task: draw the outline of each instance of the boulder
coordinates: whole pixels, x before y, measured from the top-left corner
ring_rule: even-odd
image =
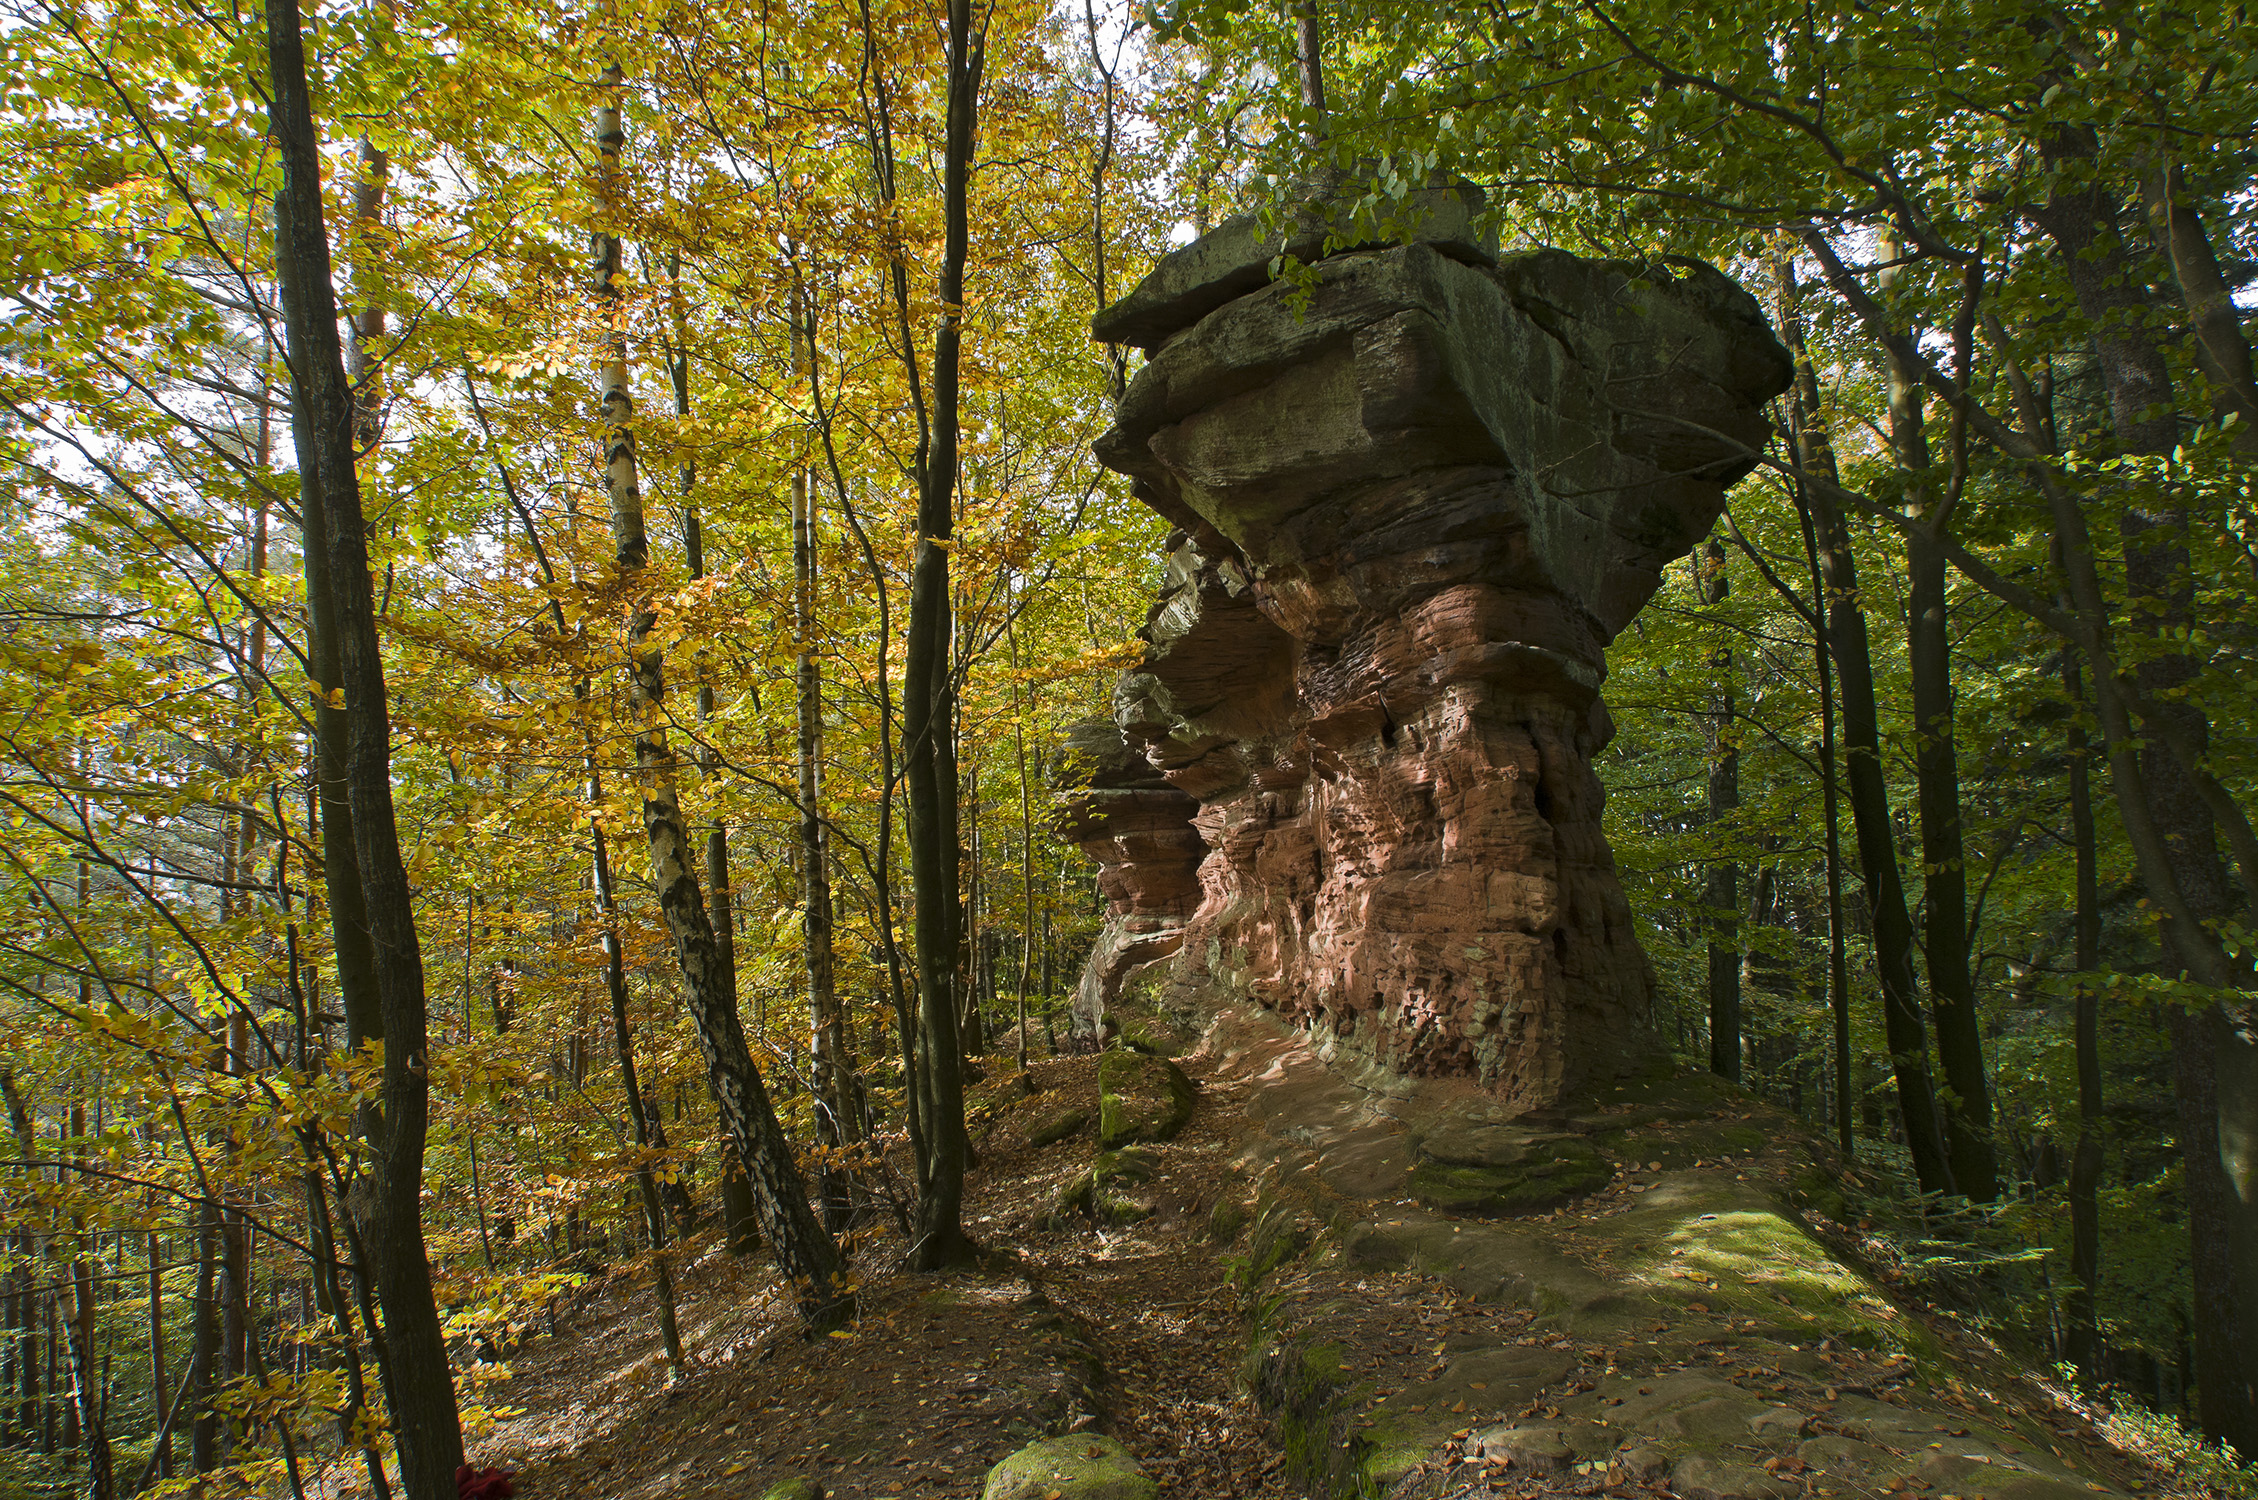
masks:
[[[1029,1145],[1038,1148],[1046,1147],[1077,1135],[1089,1124],[1091,1111],[1079,1106],[1068,1106],[1033,1126],[1029,1132]]]
[[[1118,1049],[1104,1054],[1099,1064],[1100,1108],[1099,1142],[1107,1151],[1135,1142],[1162,1142],[1172,1139],[1190,1119],[1195,1103],[1195,1088],[1186,1074],[1171,1059]]]
[[[761,1500],[826,1500],[826,1491],[814,1481],[803,1476],[793,1476],[772,1486],[762,1495]]]
[[[1613,1180],[1613,1169],[1592,1146],[1580,1141],[1563,1141],[1525,1146],[1514,1159],[1493,1163],[1472,1163],[1430,1159],[1419,1162],[1409,1178],[1414,1197],[1425,1206],[1453,1215],[1498,1216],[1545,1212],[1597,1191]]]
[[[980,1500],[1128,1500],[1157,1500],[1159,1486],[1143,1472],[1127,1449],[1113,1438],[1077,1433],[1037,1441],[1010,1454],[990,1469]]]

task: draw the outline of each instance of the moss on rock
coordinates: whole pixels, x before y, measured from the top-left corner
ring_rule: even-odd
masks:
[[[1409,1176],[1414,1196],[1427,1207],[1452,1215],[1501,1216],[1542,1212],[1584,1196],[1608,1184],[1615,1171],[1596,1149],[1582,1141],[1560,1140],[1534,1146],[1522,1153],[1522,1160],[1510,1165],[1465,1165],[1437,1159],[1421,1162]]]
[[[1071,1434],[1034,1442],[1007,1456],[990,1469],[982,1490],[982,1500],[1045,1500],[1055,1494],[1062,1500],[1156,1500],[1159,1486],[1142,1471],[1126,1447],[1110,1437]]]
[[[1195,1103],[1195,1088],[1183,1070],[1169,1059],[1118,1049],[1102,1055],[1099,1066],[1100,1108],[1099,1141],[1108,1150],[1134,1142],[1162,1142],[1173,1138],[1190,1119]]]
[[[760,1500],[825,1500],[826,1494],[822,1487],[804,1476],[794,1476],[778,1483],[764,1492]]]
[[[1132,1014],[1118,1017],[1120,1041],[1123,1047],[1148,1055],[1171,1058],[1181,1055],[1196,1039],[1179,1028],[1171,1021],[1159,1015]]]
[[[1085,1107],[1071,1106],[1053,1114],[1030,1129],[1028,1138],[1031,1146],[1038,1148],[1046,1147],[1079,1134],[1088,1124],[1092,1113]]]

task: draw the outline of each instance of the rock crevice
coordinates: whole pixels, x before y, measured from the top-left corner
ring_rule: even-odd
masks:
[[[1068,815],[1069,832],[1097,857],[1112,916],[1077,1001],[1084,1027],[1165,956],[1167,987],[1185,1000],[1248,999],[1407,1074],[1472,1074],[1513,1103],[1539,1108],[1644,1056],[1651,985],[1601,827],[1601,790],[1590,763],[1613,731],[1601,698],[1606,646],[1649,598],[1666,563],[1704,535],[1765,437],[1761,405],[1787,383],[1791,367],[1749,296],[1700,263],[1591,261],[1544,249],[1496,261],[1425,242],[1337,254],[1294,280],[1200,288],[1201,266],[1233,260],[1200,241],[1168,258],[1131,297],[1138,339],[1155,351],[1129,387],[1097,453],[1176,527],[1143,661],[1120,680],[1114,721],[1077,732],[1089,790]]]

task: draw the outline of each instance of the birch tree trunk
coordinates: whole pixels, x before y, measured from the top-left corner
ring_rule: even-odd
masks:
[[[629,699],[638,727],[635,746],[643,819],[659,904],[674,943],[685,998],[697,1030],[719,1113],[747,1172],[772,1258],[794,1293],[802,1317],[811,1327],[830,1328],[852,1317],[854,1304],[839,1249],[809,1207],[805,1185],[754,1064],[739,1013],[732,969],[723,959],[695,869],[675,781],[678,765],[664,729],[664,660],[648,638],[657,621],[645,577],[649,552],[632,425],[634,410],[628,379],[621,240],[609,230],[621,211],[624,133],[618,102],[625,76],[616,62],[607,68],[596,123],[601,221],[592,239],[593,292],[607,324],[605,355],[598,371],[606,479],[617,573],[628,615]]]

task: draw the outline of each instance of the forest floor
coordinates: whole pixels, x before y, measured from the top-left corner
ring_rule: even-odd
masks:
[[[474,1449],[475,1462],[518,1470],[518,1493],[534,1500],[659,1500],[712,1495],[758,1497],[780,1480],[805,1475],[835,1497],[976,1496],[990,1466],[1049,1427],[1075,1424],[1119,1437],[1169,1493],[1221,1497],[1290,1496],[1264,1422],[1236,1383],[1240,1303],[1199,1227],[1234,1175],[1223,1110],[1203,1107],[1173,1144],[1153,1188],[1155,1215],[1126,1229],[1046,1228],[1051,1201],[1086,1160],[1071,1141],[1040,1150],[1027,1144],[1027,1124],[1075,1105],[1098,1112],[1094,1057],[1036,1060],[1034,1096],[1002,1078],[975,1092],[974,1138],[982,1158],[968,1185],[966,1228],[989,1253],[981,1265],[930,1276],[896,1271],[903,1242],[888,1225],[857,1246],[861,1318],[848,1334],[804,1340],[763,1256],[730,1257],[708,1235],[694,1246],[679,1289],[688,1374],[667,1386],[649,1275],[616,1275],[560,1316],[558,1334],[528,1339],[508,1360],[512,1377],[487,1391],[502,1420]]]
[[[966,1226],[989,1252],[979,1266],[930,1276],[899,1272],[900,1237],[880,1228],[856,1247],[862,1317],[848,1333],[804,1339],[762,1256],[731,1257],[707,1237],[690,1245],[679,1288],[688,1372],[667,1383],[648,1271],[622,1271],[574,1296],[552,1335],[527,1338],[483,1397],[498,1419],[473,1445],[474,1462],[512,1469],[527,1500],[659,1500],[724,1495],[754,1500],[787,1478],[810,1478],[832,1497],[978,1497],[989,1467],[1042,1432],[1110,1433],[1128,1447],[1166,1495],[1218,1500],[1307,1494],[1309,1436],[1269,1420],[1246,1389],[1248,1249],[1217,1244],[1216,1206],[1257,1197],[1244,1148],[1251,1074],[1196,1055],[1181,1061],[1202,1089],[1199,1107],[1140,1193],[1152,1216],[1124,1227],[1050,1223],[1059,1190],[1089,1163],[1089,1135],[1037,1149],[1028,1131],[1072,1106],[1098,1113],[1095,1058],[1036,1061],[1032,1096],[1011,1076],[977,1090],[972,1117],[981,1161],[969,1184]],[[1993,1441],[1981,1462],[2016,1467],[2027,1448],[2050,1473],[2042,1493],[2184,1494],[2173,1474],[2108,1442],[2083,1410],[1947,1319],[1906,1306],[1958,1374],[1923,1396],[1909,1359],[1785,1332],[1766,1342],[1728,1310],[1720,1327],[1694,1327],[1708,1307],[1691,1301],[1684,1348],[1656,1321],[1632,1337],[1534,1313],[1527,1300],[1470,1292],[1464,1277],[1337,1257],[1285,1262],[1262,1292],[1323,1309],[1324,1353],[1338,1383],[1353,1379],[1359,1423],[1409,1423],[1419,1434],[1416,1460],[1388,1480],[1401,1495],[1600,1494],[1730,1500],[1736,1484],[1709,1487],[1633,1462],[1480,1447],[1485,1422],[1563,1419],[1597,1432],[1653,1400],[1722,1408],[1716,1394],[1793,1413],[1788,1448],[1737,1483],[1782,1497],[1856,1494],[1977,1500],[1993,1471],[1936,1451],[1967,1435],[1955,1414],[1975,1413]],[[1626,1226],[1663,1195],[1627,1174],[1572,1209],[1517,1222],[1515,1233],[1544,1235],[1547,1255],[1599,1266],[1609,1219]],[[1785,1188],[1806,1162],[1782,1134],[1737,1161],[1695,1163],[1730,1191]],[[1823,1470],[1827,1443],[1926,1464],[1845,1487]],[[2037,1472],[2015,1471],[1997,1498],[2039,1497]]]

